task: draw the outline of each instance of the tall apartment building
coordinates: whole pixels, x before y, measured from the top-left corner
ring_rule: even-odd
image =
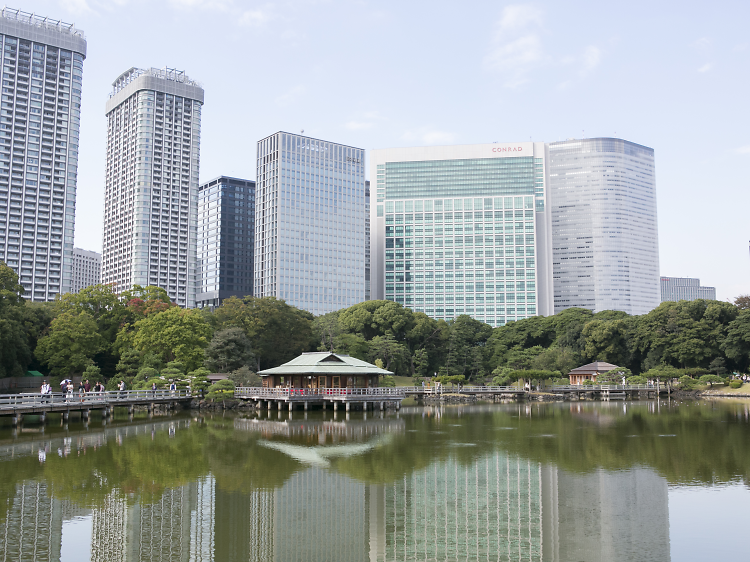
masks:
[[[80,290],[90,286],[99,284],[101,279],[101,254],[91,251],[85,250],[78,248],[73,248],[73,264],[71,292],[78,293]]]
[[[594,311],[617,310],[633,314],[645,314],[660,303],[659,266],[654,157],[653,149],[620,139],[608,138],[592,138],[551,143],[547,144],[547,164],[549,199],[551,210],[555,312],[572,307],[588,308]]]
[[[199,308],[220,306],[223,300],[232,296],[253,296],[253,261],[255,226],[255,181],[222,176],[200,185],[198,200],[198,254],[199,274],[196,304]]]
[[[71,291],[80,116],[82,70],[87,47],[84,33],[71,24],[4,7],[0,13],[0,34],[2,65],[2,115],[0,119],[0,258],[16,271],[25,290],[25,297],[34,301],[52,301],[56,294]]]
[[[289,133],[278,132],[258,142],[254,269],[254,292],[257,297],[274,296],[318,315],[356,304],[364,300],[365,241],[365,152],[361,149]]]
[[[660,277],[661,298],[661,302],[686,300],[689,301],[700,299],[709,300],[716,300],[716,291],[715,287],[705,287],[700,285],[700,279],[694,278],[664,277]]]
[[[104,217],[102,283],[113,284],[118,292],[129,289],[134,285],[154,285],[163,288],[179,306],[195,307],[196,282],[197,210],[201,116],[204,94],[202,87],[183,72],[172,69],[143,69],[131,68],[116,79],[106,109],[108,127]]]
[[[508,321],[552,313],[550,229],[544,178],[544,143],[523,143],[403,148],[374,150],[371,157],[371,178],[375,178],[376,202],[371,206],[372,298],[392,300],[435,318],[448,320],[465,313],[494,326],[502,326]]]

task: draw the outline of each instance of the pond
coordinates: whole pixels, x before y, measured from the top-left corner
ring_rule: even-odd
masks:
[[[28,419],[20,429],[0,426],[0,560],[60,561],[355,561],[449,560],[612,561],[741,559],[746,551],[744,530],[750,520],[750,401],[673,401],[484,404],[448,406],[404,406],[400,412],[264,412],[246,417],[194,412],[175,416],[92,418],[88,424],[72,419],[66,424],[51,415],[45,426]]]

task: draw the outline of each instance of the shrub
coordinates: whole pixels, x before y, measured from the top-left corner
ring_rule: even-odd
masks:
[[[206,398],[214,400],[222,400],[228,398],[233,398],[235,390],[235,385],[233,381],[229,379],[223,379],[225,380],[220,380],[210,386],[207,393]]]
[[[395,387],[396,385],[394,377],[390,375],[385,375],[381,377],[380,386],[383,387]]]
[[[684,375],[679,378],[679,386],[680,390],[690,390],[694,389],[697,383],[694,379],[687,375]]]
[[[742,384],[743,384],[742,381],[738,380],[733,380],[729,383],[729,387],[733,389],[737,389],[741,388]]]
[[[626,379],[628,384],[637,385],[643,384],[647,384],[648,380],[644,376],[636,375],[635,376],[631,376]]]
[[[262,386],[262,380],[260,376],[255,373],[247,366],[243,366],[238,369],[229,373],[228,375],[229,379],[233,381],[236,386],[245,387],[258,387]]]

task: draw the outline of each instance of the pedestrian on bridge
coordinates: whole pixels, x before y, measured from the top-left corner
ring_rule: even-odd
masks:
[[[89,393],[91,390],[91,386],[88,379],[87,379],[84,384],[84,389],[86,393]]]
[[[154,398],[156,393],[157,387],[157,386],[155,382],[153,382],[152,385],[151,389],[152,391],[152,396],[154,396]]]
[[[73,396],[74,387],[71,379],[65,379],[67,380],[66,391],[66,402],[70,402]]]
[[[126,384],[124,380],[121,380],[119,384],[118,383],[118,388],[120,392],[120,398],[124,400],[125,396]]]
[[[85,388],[83,381],[79,381],[78,394],[81,402],[84,402]]]

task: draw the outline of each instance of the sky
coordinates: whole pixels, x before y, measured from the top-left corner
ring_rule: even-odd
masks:
[[[105,105],[117,76],[131,67],[178,68],[202,84],[206,93],[202,119],[200,177],[202,182],[223,174],[255,180],[256,141],[281,130],[364,148],[554,140],[617,136],[655,149],[661,275],[700,278],[703,285],[717,287],[717,298],[725,301],[750,292],[750,227],[746,218],[750,202],[750,174],[739,173],[750,166],[749,88],[750,38],[745,27],[750,18],[750,1],[620,2],[582,1],[517,3],[497,1],[441,2],[298,0],[293,2],[233,0],[29,0],[13,7],[72,23],[84,31],[89,45],[84,68],[75,246],[101,252],[106,134]]]

